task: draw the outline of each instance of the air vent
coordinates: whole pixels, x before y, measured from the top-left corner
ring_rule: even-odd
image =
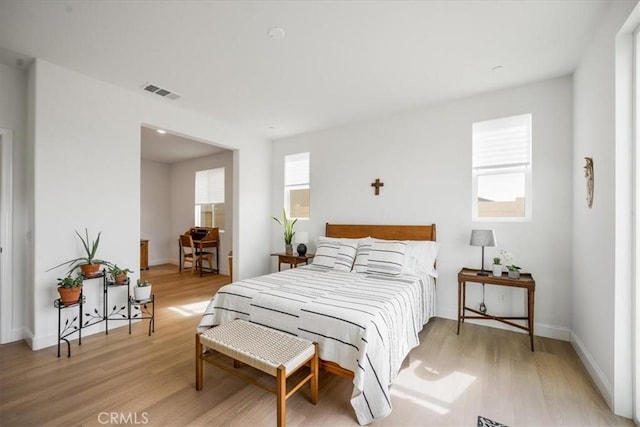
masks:
[[[175,100],[181,97],[177,94],[153,84],[149,83],[145,83],[142,87],[145,91],[152,93],[171,100]]]

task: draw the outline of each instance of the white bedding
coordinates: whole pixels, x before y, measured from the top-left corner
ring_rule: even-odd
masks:
[[[354,386],[351,401],[359,423],[367,424],[391,413],[389,386],[396,376],[404,359],[411,349],[419,345],[418,334],[426,322],[435,315],[435,283],[432,277],[424,275],[376,276],[364,273],[340,272],[310,265],[241,281],[220,288],[209,304],[198,326],[199,331],[239,318],[292,334],[318,343],[320,359],[334,362],[354,373]]]

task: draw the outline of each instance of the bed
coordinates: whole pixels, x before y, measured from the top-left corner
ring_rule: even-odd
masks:
[[[435,225],[351,225],[326,223],[325,237],[318,238],[315,260],[309,265],[235,282],[219,289],[210,302],[198,326],[199,332],[238,318],[318,342],[322,369],[352,379],[354,386],[351,400],[358,422],[363,425],[386,416],[392,411],[389,388],[409,351],[419,345],[418,334],[431,317],[435,316],[435,260],[438,250]]]

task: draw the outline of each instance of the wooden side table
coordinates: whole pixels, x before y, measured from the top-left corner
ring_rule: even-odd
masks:
[[[308,264],[310,260],[314,258],[314,254],[299,255],[295,253],[291,255],[287,255],[286,253],[272,253],[271,256],[278,256],[278,271],[281,271],[281,264],[289,264],[290,268],[295,268],[299,264]]]
[[[498,277],[492,275],[490,271],[488,276],[482,276],[478,275],[479,270],[466,268],[462,268],[458,275],[458,320],[457,335],[460,331],[460,325],[466,319],[492,319],[527,331],[530,337],[531,349],[534,352],[534,311],[535,289],[535,281],[530,273],[521,273],[519,279],[514,279],[510,278],[505,274]],[[481,312],[475,309],[466,306],[466,283],[468,282],[522,288],[527,290],[527,317],[505,316],[496,316]],[[527,326],[520,325],[511,320],[527,320]],[[466,315],[467,311],[474,313],[476,315]]]

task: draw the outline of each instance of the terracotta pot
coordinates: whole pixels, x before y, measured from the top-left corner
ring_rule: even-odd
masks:
[[[85,264],[80,266],[81,268],[82,273],[85,278],[89,278],[97,276],[99,272],[101,265],[99,264]]]
[[[58,291],[63,304],[66,305],[70,305],[78,302],[80,298],[80,294],[82,290],[82,285],[77,287],[67,288],[62,287],[58,287]]]
[[[114,278],[116,284],[118,284],[123,285],[121,284],[126,284],[127,280],[127,273],[120,273],[122,274],[115,275]]]

